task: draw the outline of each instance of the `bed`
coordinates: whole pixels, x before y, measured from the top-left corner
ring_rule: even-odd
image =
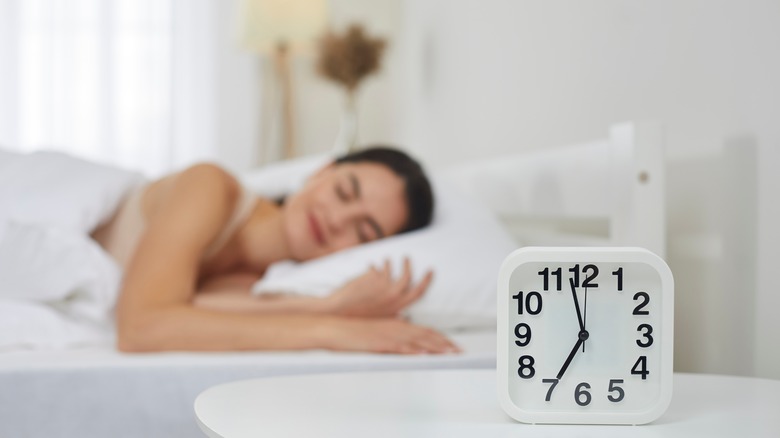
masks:
[[[328,352],[324,351],[227,353],[213,354],[175,353],[127,355],[115,352],[109,338],[87,347],[48,349],[10,349],[0,353],[0,437],[47,436],[177,437],[199,436],[191,406],[198,393],[215,384],[240,379],[292,374],[387,370],[461,368],[492,368],[495,364],[494,291],[492,265],[496,262],[488,257],[478,257],[489,266],[482,279],[481,301],[474,301],[474,293],[465,293],[460,303],[432,298],[409,318],[440,328],[465,350],[462,354],[439,356],[402,356]],[[473,228],[477,222],[459,223],[467,232],[458,233],[453,227],[446,230],[474,240],[456,241],[462,250],[490,239],[503,240],[495,258],[520,245],[639,245],[664,255],[663,149],[660,126],[650,123],[626,123],[612,127],[603,139],[523,154],[492,158],[440,168],[431,165],[438,187],[447,187],[459,192],[458,202],[473,202],[498,222],[503,231],[491,235],[485,230]],[[265,173],[245,175],[247,185],[259,184],[291,171],[283,163]],[[275,288],[302,272],[288,266],[277,275]],[[296,168],[312,168],[317,160],[303,160]],[[465,271],[446,264],[437,268]],[[452,253],[442,242],[439,249]]]

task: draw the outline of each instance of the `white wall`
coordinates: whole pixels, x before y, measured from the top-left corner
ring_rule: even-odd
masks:
[[[399,143],[431,164],[455,162],[522,149],[540,148],[605,136],[607,127],[618,121],[652,119],[665,123],[667,146],[667,257],[677,279],[677,330],[675,366],[677,370],[780,377],[780,319],[776,315],[780,300],[774,275],[780,262],[780,206],[776,192],[780,183],[780,81],[780,3],[773,0],[726,1],[712,0],[629,2],[618,0],[577,1],[433,0],[330,0],[336,25],[357,19],[391,41],[382,73],[366,83],[360,97],[360,141]],[[258,129],[260,64],[255,56],[239,51],[233,38],[237,0],[220,2],[220,118],[218,133],[225,163],[240,170],[261,161],[262,136]],[[327,150],[336,136],[342,96],[337,88],[315,75],[312,57],[296,59],[295,76],[299,148],[304,153]]]
[[[685,1],[627,2],[618,0],[581,2],[407,0],[404,4],[401,26],[403,102],[400,138],[428,162],[454,162],[523,149],[539,148],[604,136],[609,125],[624,120],[655,119],[666,124],[667,161],[668,260],[677,278],[677,326],[675,366],[677,370],[780,377],[780,318],[775,317],[780,301],[775,274],[780,258],[778,195],[780,155],[780,3],[773,1]]]

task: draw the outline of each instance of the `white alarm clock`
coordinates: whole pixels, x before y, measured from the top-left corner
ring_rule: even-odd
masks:
[[[514,419],[527,423],[644,424],[657,419],[668,407],[672,395],[674,286],[672,272],[661,258],[642,248],[599,248],[529,247],[516,250],[505,259],[499,272],[497,313],[497,383],[501,407]]]

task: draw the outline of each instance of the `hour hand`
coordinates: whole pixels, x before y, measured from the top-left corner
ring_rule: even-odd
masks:
[[[580,346],[584,341],[583,337],[579,337],[578,341],[574,346],[559,372],[556,377],[556,378],[560,380],[569,366],[572,360]]]
[[[570,278],[569,280],[576,311],[579,323],[580,331],[584,331],[585,327],[583,319],[578,300],[575,287],[573,278]]]

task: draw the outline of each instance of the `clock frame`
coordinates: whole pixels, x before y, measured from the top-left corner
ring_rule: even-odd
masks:
[[[502,408],[516,420],[529,423],[611,424],[643,424],[655,420],[665,411],[671,400],[672,386],[674,282],[671,272],[663,260],[646,249],[617,247],[525,247],[510,254],[501,266],[498,279],[497,348],[498,393]]]

